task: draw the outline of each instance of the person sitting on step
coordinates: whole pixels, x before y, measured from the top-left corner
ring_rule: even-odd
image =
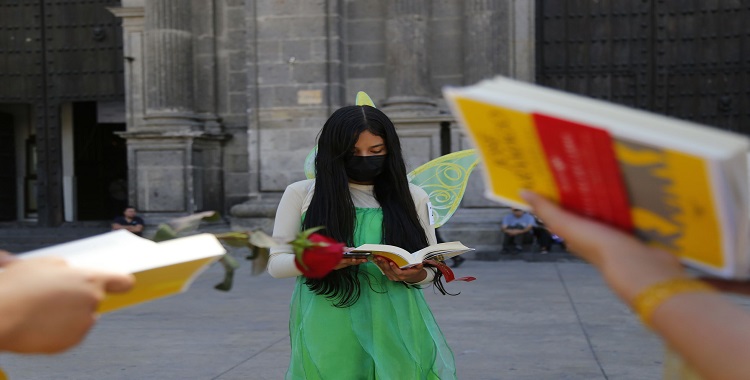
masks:
[[[504,234],[502,253],[509,253],[513,249],[514,253],[520,253],[522,249],[522,244],[526,241],[533,239],[532,230],[536,225],[534,217],[530,214],[520,209],[513,208],[510,213],[504,216],[501,225],[501,230]]]

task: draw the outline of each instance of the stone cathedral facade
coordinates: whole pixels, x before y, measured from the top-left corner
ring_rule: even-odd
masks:
[[[127,140],[129,200],[152,221],[207,209],[221,210],[230,216],[234,226],[259,226],[268,229],[281,193],[289,183],[304,179],[303,161],[315,142],[316,135],[333,109],[352,103],[358,90],[366,91],[378,106],[393,119],[402,139],[409,169],[449,152],[469,148],[440,96],[442,86],[470,84],[500,74],[532,81],[534,76],[534,2],[521,0],[158,0],[124,0],[110,11],[122,20],[125,67],[127,130],[119,135]],[[481,197],[481,178],[476,171],[461,208],[471,210],[473,221],[484,212],[490,220],[498,219],[496,206]]]

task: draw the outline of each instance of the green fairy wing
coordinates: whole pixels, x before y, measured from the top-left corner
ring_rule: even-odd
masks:
[[[372,100],[364,91],[359,91],[356,96],[355,105],[359,106],[366,105],[376,108],[373,101]]]
[[[315,159],[317,152],[317,146],[315,146],[309,153],[306,158],[304,164],[304,171],[307,179],[311,179],[315,178]],[[376,108],[371,98],[363,91],[359,91],[356,96],[355,105],[361,106],[362,105],[367,105]]]
[[[426,191],[430,199],[434,220],[434,227],[441,227],[454,214],[465,192],[469,176],[478,163],[479,159],[475,149],[469,149],[456,152],[439,157],[424,164],[407,174],[408,180]]]
[[[317,152],[317,144],[309,153],[306,158],[304,162],[304,171],[307,179],[312,179],[316,177],[315,168],[315,160]]]

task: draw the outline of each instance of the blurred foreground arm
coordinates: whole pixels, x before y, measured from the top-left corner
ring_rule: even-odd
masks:
[[[701,375],[707,379],[743,379],[750,377],[750,363],[747,359],[747,354],[750,350],[750,315],[719,293],[695,292],[676,293],[658,305],[650,317],[651,327]],[[629,305],[646,289],[656,284],[675,279],[687,277],[676,257],[664,251],[647,246],[631,236],[602,224],[568,212],[540,196],[532,193],[523,193],[524,197],[552,231],[565,238],[569,249],[595,266],[601,273],[607,283],[619,297]]]
[[[96,309],[106,292],[118,293],[128,291],[133,285],[133,276],[78,269],[69,267],[64,260],[55,258],[41,258],[25,260],[14,259],[6,252],[0,251],[0,323],[0,351],[11,351],[21,353],[51,353],[63,351],[79,343],[96,321]]]

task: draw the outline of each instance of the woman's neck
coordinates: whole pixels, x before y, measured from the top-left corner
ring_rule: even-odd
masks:
[[[373,185],[374,183],[374,181],[362,182],[360,182],[349,179],[349,183],[360,185]]]

